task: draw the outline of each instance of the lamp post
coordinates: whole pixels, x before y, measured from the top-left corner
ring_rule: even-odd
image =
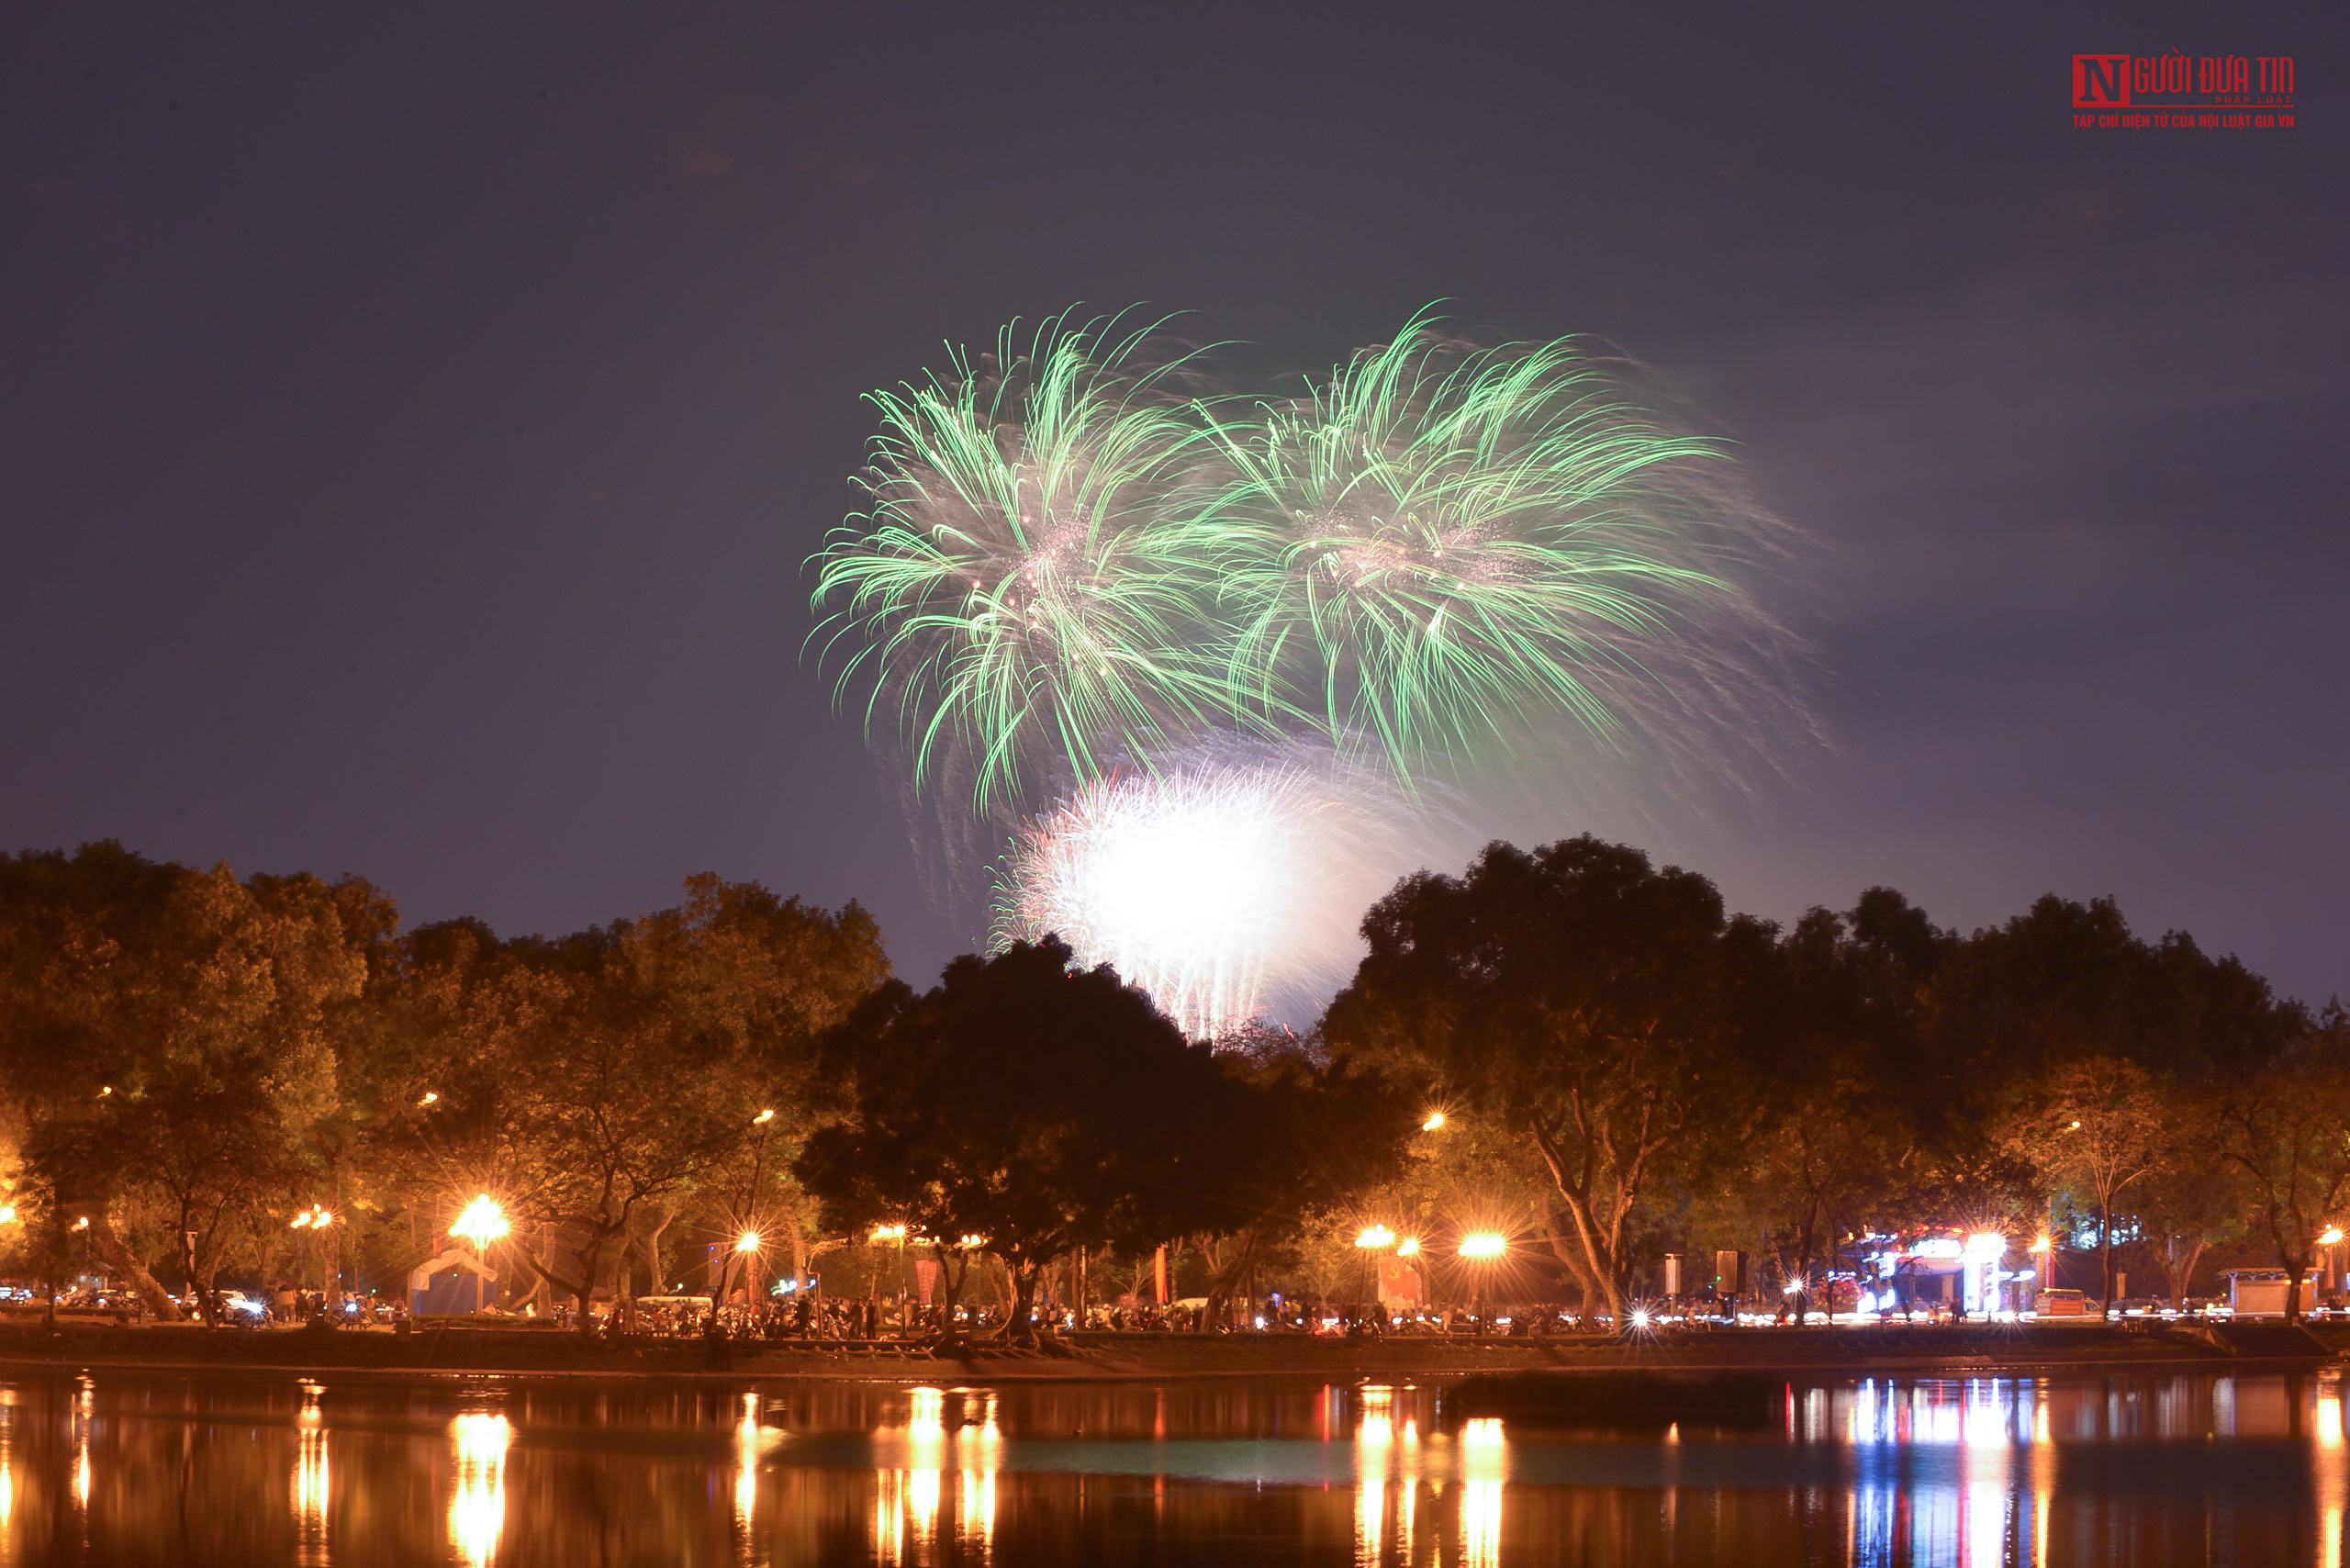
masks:
[[[486,1266],[486,1250],[491,1243],[509,1235],[511,1227],[501,1205],[484,1193],[472,1201],[451,1224],[448,1234],[469,1242],[476,1264],[476,1310],[484,1304],[484,1282],[489,1277]]]
[[[1396,1247],[1397,1239],[1394,1231],[1385,1225],[1374,1224],[1360,1230],[1354,1241],[1355,1248],[1365,1253],[1370,1277],[1370,1295],[1384,1314],[1384,1304],[1380,1283],[1376,1260],[1369,1255]]]
[[[2338,1250],[2344,1239],[2344,1230],[2339,1226],[2329,1226],[2318,1239],[2320,1247],[2325,1249],[2324,1260],[2322,1266],[2319,1291],[2322,1299],[2329,1282],[2336,1288],[2340,1288],[2342,1283],[2341,1258]]]
[[[1458,1248],[1459,1256],[1470,1261],[1475,1284],[1475,1300],[1473,1306],[1477,1320],[1477,1333],[1481,1338],[1488,1332],[1489,1308],[1487,1292],[1493,1262],[1507,1253],[1507,1238],[1496,1232],[1472,1232],[1463,1237]]]
[[[319,1243],[321,1313],[325,1313],[328,1290],[326,1229],[334,1223],[336,1217],[321,1204],[313,1204],[309,1209],[297,1214],[290,1222],[290,1227],[296,1230],[314,1232]]]
[[[870,1238],[873,1242],[894,1241],[897,1245],[901,1294],[901,1327],[904,1327],[904,1249],[907,1228],[901,1222],[875,1227]]]
[[[756,1266],[762,1244],[761,1236],[755,1229],[746,1229],[738,1238],[733,1250],[744,1259],[745,1298],[755,1308],[758,1302]]]

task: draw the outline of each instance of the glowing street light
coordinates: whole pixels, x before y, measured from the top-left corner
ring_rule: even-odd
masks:
[[[0,1204],[0,1224],[15,1223],[17,1217],[16,1207],[13,1204]]]
[[[511,1227],[499,1204],[485,1193],[473,1200],[450,1225],[449,1233],[471,1242],[477,1252],[492,1242],[509,1235]]]
[[[90,1227],[91,1222],[88,1216],[84,1215],[77,1217],[70,1229],[75,1231],[82,1231],[86,1230]]]
[[[1421,1125],[1421,1130],[1425,1132],[1433,1132],[1440,1130],[1447,1125],[1447,1116],[1440,1109],[1430,1112]]]
[[[771,1107],[761,1111],[757,1115],[753,1118],[753,1125],[756,1126],[767,1124],[774,1119],[776,1113]]]
[[[2333,1246],[2340,1244],[2344,1239],[2344,1232],[2340,1226],[2331,1226],[2318,1239],[2321,1246]]]
[[[1421,1242],[1417,1237],[1407,1237],[1398,1242],[1395,1249],[1398,1257],[1409,1258],[1417,1256],[1421,1249]]]
[[[906,1227],[902,1223],[874,1227],[869,1239],[875,1242],[892,1241],[902,1241],[907,1234]]]
[[[1353,1244],[1359,1249],[1384,1249],[1396,1244],[1395,1233],[1389,1227],[1382,1225],[1374,1225],[1360,1230]]]
[[[1500,1233],[1487,1232],[1473,1232],[1463,1237],[1458,1248],[1459,1256],[1474,1260],[1491,1260],[1504,1255],[1507,1249],[1507,1238]]]
[[[753,1254],[759,1250],[761,1244],[761,1236],[755,1230],[745,1230],[739,1237],[734,1248],[735,1252],[742,1254]]]
[[[428,1091],[421,1097],[418,1103],[420,1107],[428,1107],[437,1103],[440,1097],[436,1092]]]

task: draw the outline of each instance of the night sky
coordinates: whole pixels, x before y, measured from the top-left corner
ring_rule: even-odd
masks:
[[[1751,819],[1660,829],[1649,848],[1715,876],[1733,905],[1781,919],[1887,882],[1961,928],[2007,918],[2043,892],[2114,896],[2143,934],[2183,926],[2313,1002],[2349,987],[2342,939],[2350,896],[2349,487],[2350,33],[2339,6],[1873,5],[1863,6],[13,6],[0,23],[0,845],[43,848],[111,835],[154,857],[373,879],[416,921],[475,913],[504,931],[560,931],[664,904],[699,868],[878,913],[901,970],[922,978],[969,940],[926,904],[891,790],[808,661],[805,557],[844,514],[870,421],[858,395],[938,363],[938,346],[1078,302],[1187,310],[1251,373],[1324,367],[1429,303],[1514,337],[1598,332],[1642,359],[1737,439],[1763,493],[1818,542],[1811,605],[1830,749]],[[2073,52],[2293,55],[2298,126],[2229,131],[2074,129]],[[1580,832],[1577,802],[1560,798],[1526,836]]]

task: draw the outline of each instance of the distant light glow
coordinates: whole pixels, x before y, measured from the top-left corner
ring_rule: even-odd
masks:
[[[1394,1244],[1396,1239],[1395,1233],[1388,1226],[1382,1225],[1374,1225],[1362,1229],[1356,1238],[1354,1244],[1357,1248],[1370,1249],[1383,1249]]]
[[[1421,1242],[1417,1237],[1405,1238],[1396,1244],[1396,1256],[1406,1258],[1417,1256],[1421,1249]]]
[[[1433,1132],[1440,1130],[1447,1126],[1447,1115],[1442,1110],[1431,1111],[1420,1126],[1423,1132]]]
[[[1472,1259],[1492,1259],[1504,1255],[1507,1249],[1507,1238],[1499,1233],[1488,1232],[1472,1232],[1463,1237],[1458,1249],[1460,1257]]]
[[[761,1245],[761,1236],[755,1230],[744,1230],[736,1240],[734,1250],[739,1253],[746,1254],[758,1252]]]

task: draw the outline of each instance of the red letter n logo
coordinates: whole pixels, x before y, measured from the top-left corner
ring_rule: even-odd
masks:
[[[2073,106],[2079,108],[2110,108],[2130,105],[2130,57],[2126,54],[2108,55],[2073,55]]]

